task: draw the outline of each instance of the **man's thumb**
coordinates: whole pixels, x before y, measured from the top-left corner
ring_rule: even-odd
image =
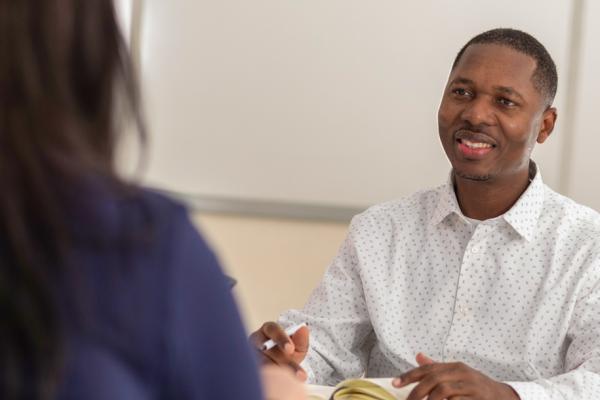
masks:
[[[422,353],[418,353],[416,357],[416,360],[420,367],[421,366],[436,363],[436,361],[435,361],[424,354]]]
[[[291,337],[294,343],[296,352],[305,353],[308,351],[309,343],[309,327],[302,327]]]

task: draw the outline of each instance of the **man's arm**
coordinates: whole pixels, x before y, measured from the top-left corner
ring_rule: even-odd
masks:
[[[260,353],[263,363],[287,366],[297,371],[297,377],[304,378],[307,374],[309,382],[333,385],[346,378],[360,376],[365,372],[372,343],[369,339],[372,335],[372,328],[364,296],[359,268],[360,263],[355,244],[361,240],[356,237],[360,232],[361,216],[357,216],[351,222],[348,235],[318,286],[313,292],[303,310],[289,310],[280,317],[279,324],[271,322],[266,323],[251,335],[250,340]],[[283,328],[304,322],[308,323],[308,328],[303,328],[296,334],[290,337],[285,334]],[[269,351],[260,351],[261,344],[268,339],[272,339],[278,345]]]
[[[369,339],[372,334],[372,328],[365,300],[359,268],[360,262],[355,243],[361,239],[356,237],[360,231],[361,216],[357,216],[352,221],[349,232],[336,257],[330,265],[318,287],[314,290],[303,310],[291,310],[283,314],[280,319],[281,323],[287,325],[299,322],[308,322],[311,331],[310,348],[303,365],[311,383],[326,384],[334,384],[346,378],[360,376],[365,372],[372,343]]]
[[[497,381],[461,362],[443,363],[436,362],[419,352],[416,357],[418,367],[394,379],[392,384],[397,387],[404,387],[413,383],[417,383],[406,400],[420,400],[425,398],[429,400],[460,399],[487,400],[519,400],[519,396],[511,386],[505,383]]]
[[[397,386],[405,386],[411,383],[418,382],[408,399],[417,400],[427,396],[431,400],[439,400],[456,396],[466,399],[547,400],[556,399],[581,400],[600,399],[600,263],[589,270],[592,272],[584,279],[586,288],[581,291],[585,294],[576,302],[567,338],[570,342],[565,360],[566,373],[548,378],[540,377],[532,382],[498,382],[463,363],[436,363],[419,355],[417,359],[420,366],[402,375],[393,384]]]
[[[566,373],[547,379],[540,378],[532,382],[509,382],[523,400],[544,399],[562,399],[577,400],[600,399],[600,260],[595,264],[586,280],[590,288],[584,291],[585,295],[577,301],[567,336],[571,341],[569,345],[565,359],[565,367]]]

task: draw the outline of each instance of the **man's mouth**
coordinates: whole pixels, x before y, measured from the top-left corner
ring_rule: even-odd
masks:
[[[490,143],[480,141],[464,139],[465,138],[461,138],[457,139],[458,149],[462,155],[465,159],[478,160],[485,158],[496,146]]]
[[[465,139],[458,139],[458,142],[462,144],[471,149],[483,149],[495,147],[495,146],[489,143],[480,142],[472,141]]]

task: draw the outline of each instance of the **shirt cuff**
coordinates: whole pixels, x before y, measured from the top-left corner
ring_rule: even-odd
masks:
[[[313,384],[315,384],[316,381],[316,377],[314,372],[310,366],[306,361],[307,356],[300,364],[300,365],[304,370],[307,374],[307,378],[306,383]]]
[[[543,399],[548,397],[548,392],[543,386],[538,383],[534,382],[504,382],[508,385],[512,387],[519,396],[521,400],[536,400]]]

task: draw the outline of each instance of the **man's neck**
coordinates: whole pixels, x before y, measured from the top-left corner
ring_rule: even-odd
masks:
[[[497,217],[505,213],[512,207],[527,188],[530,182],[529,171],[525,171],[509,178],[501,179],[495,179],[487,181],[479,181],[467,179],[456,175],[453,176],[454,186],[457,199],[462,212],[467,217],[479,220],[485,220]]]

